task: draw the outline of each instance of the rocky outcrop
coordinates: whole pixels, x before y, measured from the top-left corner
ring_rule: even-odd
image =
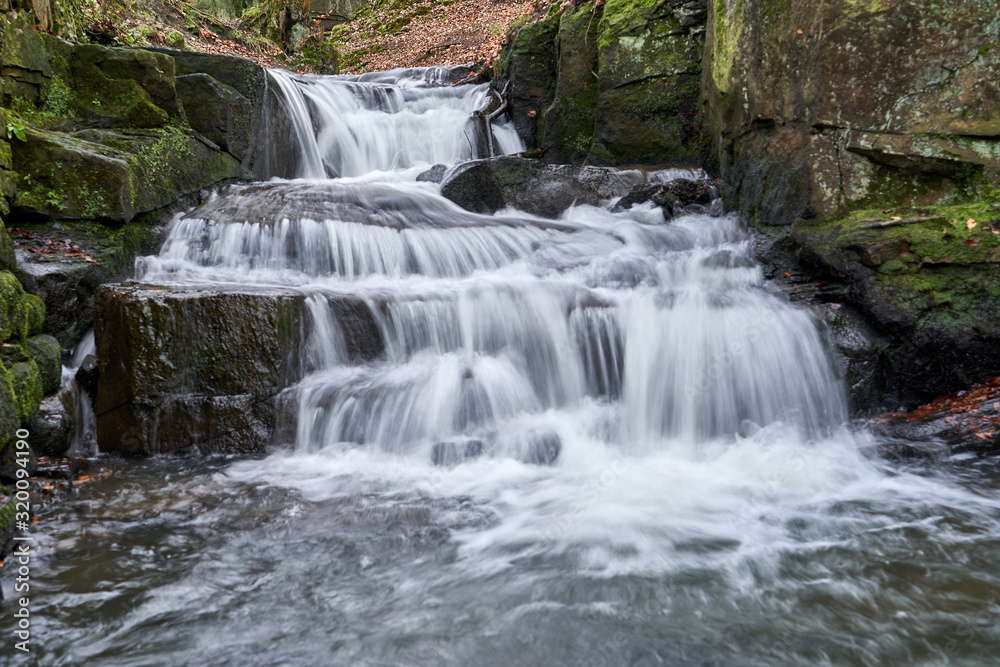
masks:
[[[547,161],[605,165],[702,163],[707,155],[708,142],[699,120],[701,64],[708,4],[706,0],[654,0],[650,1],[612,0],[600,2],[552,4],[545,18],[517,30],[507,44],[499,70],[499,83],[510,82],[510,115],[529,148],[540,147]]]
[[[650,180],[655,182],[656,172],[648,170],[548,165],[538,160],[511,156],[462,163],[445,173],[441,186],[441,194],[468,210],[481,213],[493,213],[508,206],[542,217],[557,218],[573,204],[598,205],[602,200],[627,196],[635,190],[636,194],[625,206],[637,203],[641,197],[639,191]],[[670,201],[680,206],[696,203],[709,188],[708,184],[684,180],[683,183],[692,184],[691,197],[674,196]],[[651,187],[656,193],[665,186],[660,184]],[[683,186],[679,182],[671,187],[679,191]],[[692,170],[692,176],[698,174],[697,170]],[[647,200],[653,192],[647,192]]]
[[[96,331],[97,351],[100,362],[96,401],[98,441],[103,450],[139,455],[196,448],[200,452],[248,453],[262,451],[270,442],[275,425],[278,394],[301,378],[305,368],[301,353],[310,322],[302,294],[290,291],[268,290],[233,292],[155,287],[148,285],[106,285],[101,290]],[[362,301],[345,297],[333,304],[350,354],[361,359],[381,354],[381,340],[371,312]]]
[[[705,70],[705,101],[718,133],[719,161],[731,204],[749,212],[763,225],[787,225],[799,218],[827,217],[853,206],[920,204],[971,194],[978,184],[1000,184],[1000,160],[995,139],[1000,128],[1000,86],[997,82],[1000,53],[996,47],[995,4],[987,0],[967,0],[929,8],[920,0],[891,0],[861,3],[845,0],[790,0],[779,7],[729,0],[712,5]]]
[[[884,353],[884,403],[915,402],[1000,372],[1000,294],[996,293],[997,265],[993,255],[1000,181],[1000,91],[994,3],[976,0],[933,6],[914,0],[889,0],[879,3],[792,0],[779,6],[725,0],[711,6],[704,73],[704,103],[714,131],[724,194],[730,207],[745,211],[773,240],[789,239],[796,252],[785,272],[807,271],[809,280],[839,284],[834,300],[855,305],[891,343]]]

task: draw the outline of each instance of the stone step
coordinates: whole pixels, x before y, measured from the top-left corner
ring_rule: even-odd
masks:
[[[100,449],[138,455],[194,449],[212,453],[259,452],[270,443],[275,421],[276,394],[300,380],[306,370],[303,350],[312,325],[306,309],[306,293],[288,288],[165,286],[132,283],[104,285],[98,295],[98,312],[95,332],[100,371],[96,395],[97,433]],[[331,306],[343,330],[349,358],[369,360],[382,354],[383,341],[367,303],[355,297],[330,297]]]

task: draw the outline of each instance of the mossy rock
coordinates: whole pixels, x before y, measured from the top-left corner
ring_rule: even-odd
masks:
[[[59,389],[61,382],[62,371],[61,358],[61,348],[59,342],[53,336],[42,334],[28,338],[25,342],[31,357],[35,362],[41,375],[43,394],[49,394]]]
[[[38,296],[30,294],[26,294],[20,282],[9,272],[0,270],[0,340],[22,339],[41,332],[44,319],[44,305]]]
[[[191,127],[239,160],[244,159],[251,144],[252,121],[253,109],[251,102],[231,87],[204,73],[195,73],[177,77],[176,88],[185,110],[187,119]]]
[[[166,43],[172,48],[182,50],[185,48],[185,35],[181,32],[176,30],[172,30],[166,34]]]
[[[33,359],[28,358],[27,360],[13,364],[10,368],[15,393],[19,422],[26,425],[38,409],[43,397],[42,380],[39,370]]]
[[[121,49],[92,45],[78,45],[73,51],[70,86],[75,94],[75,112],[110,127],[121,126],[132,128],[163,127],[172,119],[181,119],[181,111],[174,85],[174,60],[166,55],[145,50]]]
[[[19,171],[32,174],[28,187],[20,189],[14,201],[14,209],[29,215],[61,220],[96,219],[122,224],[139,214],[163,207],[191,192],[239,176],[239,164],[233,157],[205,144],[180,127],[169,126],[140,133],[126,133],[97,129],[78,132],[73,135],[30,128],[27,133],[27,140],[14,147],[14,160]]]
[[[2,221],[2,217],[0,217],[0,270],[8,271],[16,269],[17,265],[13,244]]]

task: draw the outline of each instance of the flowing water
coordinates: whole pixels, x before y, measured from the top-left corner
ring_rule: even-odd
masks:
[[[507,209],[489,217],[465,212],[440,196],[437,184],[415,180],[428,167],[476,156],[466,119],[487,93],[482,87],[442,85],[444,70],[417,70],[357,78],[273,76],[295,115],[301,145],[301,179],[236,186],[177,221],[160,255],[138,262],[138,277],[158,283],[291,286],[307,295],[306,378],[284,396],[291,427],[266,457],[163,458],[115,463],[117,473],[48,511],[38,527],[33,606],[39,664],[76,665],[978,665],[998,646],[1000,511],[993,463],[956,460],[935,468],[892,468],[862,455],[873,436],[848,424],[843,390],[815,320],[769,285],[754,259],[752,239],[735,215],[688,214],[668,222],[651,204],[612,214],[609,207],[576,206],[554,221]],[[336,317],[338,298],[361,297],[378,324],[385,349],[376,359],[358,360]],[[516,135],[501,123],[494,143],[507,153],[520,150]],[[667,180],[686,172],[622,173],[628,181]]]

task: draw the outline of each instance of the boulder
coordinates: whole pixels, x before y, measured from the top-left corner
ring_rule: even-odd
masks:
[[[276,419],[277,394],[300,379],[306,367],[301,352],[309,327],[304,294],[289,290],[267,289],[236,291],[160,287],[148,285],[106,285],[100,290],[96,334],[99,365],[96,402],[98,442],[103,450],[138,455],[195,448],[204,452],[261,452],[270,442]],[[338,297],[330,303],[341,325],[350,356],[361,360],[381,353],[382,343],[374,318],[362,300]]]
[[[125,133],[109,130],[89,130],[71,134],[28,128],[27,141],[14,144],[13,161],[17,171],[32,175],[30,187],[19,189],[11,210],[25,216],[60,220],[93,219],[105,220],[120,225],[129,221],[139,214],[164,207],[205,187],[240,176],[239,163],[231,156],[201,141],[189,132],[174,125],[140,132]]]
[[[421,173],[416,177],[416,181],[421,182],[426,182],[441,183],[448,168],[445,164],[438,164],[433,166],[429,169]]]
[[[28,430],[30,434],[28,442],[36,453],[46,456],[62,456],[71,446],[75,428],[72,416],[68,414],[59,396],[54,394],[43,400],[38,410],[29,423]]]
[[[58,390],[61,384],[62,371],[61,358],[61,348],[58,340],[46,333],[28,338],[25,342],[29,354],[36,364],[39,370],[43,395],[47,395]]]
[[[501,187],[494,174],[492,166],[489,161],[474,161],[452,168],[442,179],[441,194],[465,209],[477,213],[491,214],[504,207],[506,203]]]
[[[509,205],[539,217],[556,218],[574,204],[598,205],[604,199],[626,196],[634,188],[656,178],[657,172],[634,169],[628,170],[594,167],[577,167],[566,165],[549,165],[537,160],[515,156],[505,156],[467,162],[450,169],[443,178],[441,189],[442,195],[468,210],[481,213],[492,213]],[[668,187],[660,183],[657,188]],[[671,186],[681,189],[683,185]]]
[[[178,97],[184,105],[186,118],[192,128],[240,161],[246,157],[251,141],[253,107],[250,101],[225,84],[204,73],[195,73],[177,77],[176,84]]]
[[[73,48],[68,84],[73,93],[73,111],[87,119],[90,126],[140,128],[164,127],[171,118],[183,118],[175,88],[173,59],[163,54],[145,50],[112,48],[94,44],[78,45]]]
[[[700,115],[701,65],[708,12],[706,0],[665,0],[637,3],[624,0],[550,5],[545,18],[512,32],[501,57],[498,90],[509,82],[510,117],[528,148],[541,147],[547,161],[604,165],[703,162],[710,158],[707,133],[702,132]]]

